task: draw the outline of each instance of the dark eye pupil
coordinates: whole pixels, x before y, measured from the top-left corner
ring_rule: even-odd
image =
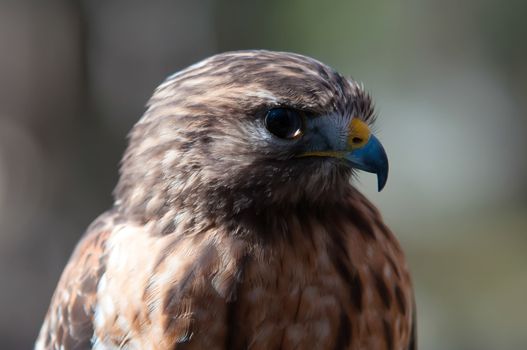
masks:
[[[302,124],[302,120],[299,112],[291,109],[281,108],[276,108],[268,111],[268,112],[265,118],[265,124],[267,129],[276,136],[281,138],[288,139],[294,138],[301,135]]]

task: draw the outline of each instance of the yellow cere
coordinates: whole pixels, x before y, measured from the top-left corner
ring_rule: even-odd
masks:
[[[369,128],[366,123],[360,120],[361,119],[353,118],[349,126],[350,130],[347,140],[348,147],[347,151],[317,151],[307,152],[301,155],[301,157],[310,157],[308,156],[324,157],[343,158],[347,152],[363,147],[368,141],[370,137],[370,132]]]
[[[350,124],[350,131],[348,135],[348,147],[352,150],[360,148],[364,146],[368,141],[370,136],[370,132],[369,128],[366,123],[357,118],[353,118]]]

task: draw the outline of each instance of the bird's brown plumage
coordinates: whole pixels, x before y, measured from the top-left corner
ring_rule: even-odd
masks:
[[[145,114],[131,132],[129,146],[123,159],[114,208],[96,220],[76,249],[57,287],[36,345],[36,349],[174,349],[415,349],[415,312],[409,275],[401,248],[373,205],[350,184],[351,168],[334,159],[295,157],[302,143],[276,140],[266,133],[262,120],[266,110],[278,106],[300,109],[320,118],[359,118],[369,123],[373,120],[373,107],[370,98],[357,83],[347,80],[330,68],[310,58],[295,54],[264,51],[243,51],[214,56],[168,78],[156,91]]]

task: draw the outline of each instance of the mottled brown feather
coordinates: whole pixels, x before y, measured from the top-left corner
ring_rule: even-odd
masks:
[[[106,256],[105,251],[105,243],[111,232],[112,219],[115,214],[110,212],[100,216],[89,228],[71,256],[70,260],[63,273],[53,297],[38,339],[37,348],[54,349],[86,349],[91,347],[91,340],[94,331],[93,316],[95,305],[97,301],[96,292],[100,277],[104,273]]]

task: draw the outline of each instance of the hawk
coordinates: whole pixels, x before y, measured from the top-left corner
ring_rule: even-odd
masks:
[[[59,281],[35,346],[41,349],[415,349],[415,310],[409,273],[400,246],[374,206],[352,185],[351,179],[357,169],[377,174],[379,190],[387,183],[388,164],[385,151],[370,129],[375,115],[371,98],[361,85],[316,60],[298,54],[255,50],[225,53],[213,56],[170,76],[155,91],[144,114],[129,134],[129,144],[122,160],[113,207],[93,222],[76,248]]]

